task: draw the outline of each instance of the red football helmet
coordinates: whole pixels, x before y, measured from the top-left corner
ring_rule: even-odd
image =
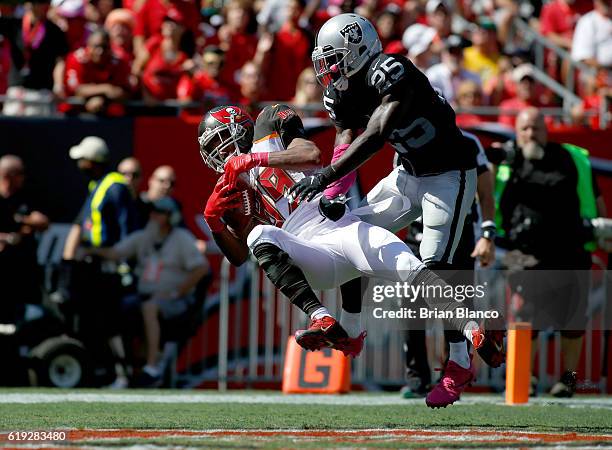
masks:
[[[200,148],[200,154],[207,165],[217,172],[223,173],[224,165],[228,158],[238,153],[248,153],[251,149],[254,132],[254,122],[250,115],[237,106],[224,106],[214,108],[205,114],[198,127],[198,140]]]

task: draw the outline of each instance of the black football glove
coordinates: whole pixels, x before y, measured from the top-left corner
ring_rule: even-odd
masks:
[[[347,200],[344,195],[340,195],[332,199],[328,199],[325,194],[320,198],[319,206],[319,210],[322,215],[335,222],[342,218],[345,213],[346,209],[345,204]]]
[[[323,192],[332,181],[335,173],[331,166],[328,166],[312,175],[304,178],[290,188],[288,192],[289,197],[296,201],[311,201],[318,193]]]

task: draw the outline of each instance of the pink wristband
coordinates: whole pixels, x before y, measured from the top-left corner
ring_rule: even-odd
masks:
[[[356,180],[357,172],[353,171],[336,181],[331,184],[325,189],[324,194],[328,199],[332,199],[342,194],[346,194],[350,188]],[[343,144],[335,147],[333,152],[332,163],[339,159],[349,147],[349,144]]]
[[[267,166],[268,164],[269,156],[269,152],[259,152],[255,153],[251,153],[251,157],[253,161],[258,165],[256,166]]]

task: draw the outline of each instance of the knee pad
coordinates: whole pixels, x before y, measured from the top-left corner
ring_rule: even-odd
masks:
[[[270,243],[259,243],[253,249],[253,254],[257,259],[259,264],[266,273],[272,282],[276,285],[283,277],[283,276],[288,270],[291,264],[289,255],[277,246]]]
[[[315,297],[301,269],[294,264],[288,254],[276,245],[268,243],[262,243],[255,246],[253,253],[262,268],[272,283],[293,303],[302,301],[304,296],[309,297]]]
[[[278,248],[278,242],[277,233],[279,229],[277,227],[270,225],[256,225],[247,236],[247,245],[252,251],[257,246],[263,243],[268,243],[276,245]]]

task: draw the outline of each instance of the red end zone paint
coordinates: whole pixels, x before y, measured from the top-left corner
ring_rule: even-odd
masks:
[[[336,442],[348,442],[357,443],[364,439],[378,439],[405,442],[455,442],[519,444],[583,443],[606,442],[612,443],[612,435],[589,435],[577,433],[555,433],[467,429],[463,430],[442,430],[384,429],[334,431],[330,430],[224,430],[202,431],[178,430],[146,430],[125,429],[121,430],[76,430],[66,431],[66,439],[65,443],[86,445],[88,441],[102,442],[108,440],[128,439],[143,440],[167,437],[206,438],[218,439],[245,438],[273,439],[277,438],[306,439],[318,438],[323,439],[330,439]],[[13,441],[9,444],[15,448],[22,448],[33,442],[22,441],[17,442]],[[0,433],[0,442],[8,443],[8,433]]]

